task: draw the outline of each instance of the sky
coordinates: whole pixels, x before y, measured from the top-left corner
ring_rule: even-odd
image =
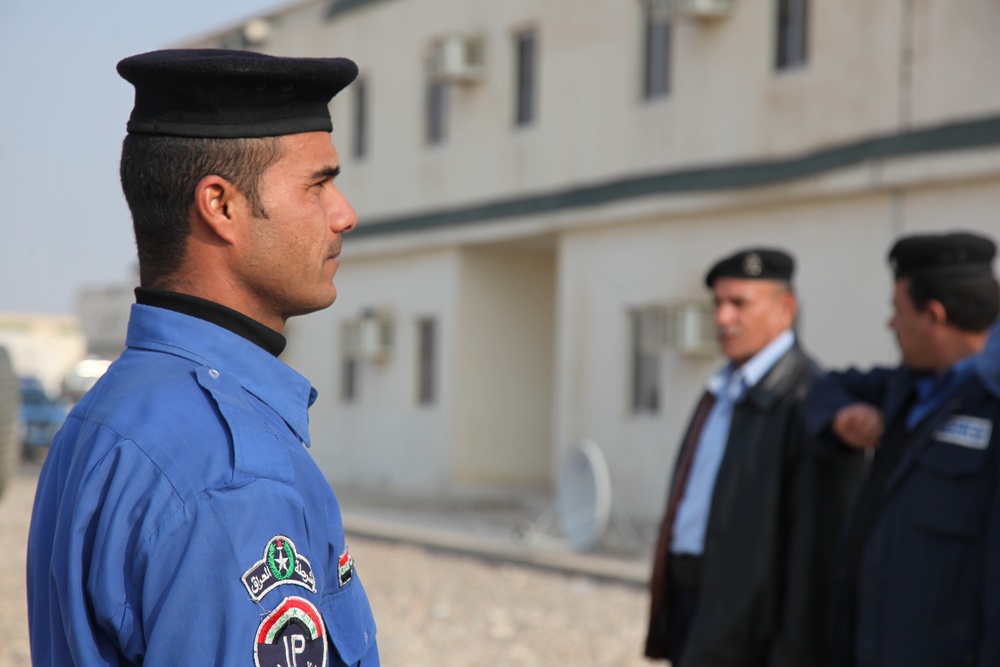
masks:
[[[129,214],[118,182],[118,157],[133,99],[133,87],[118,76],[114,66],[121,58],[145,51],[171,47],[294,2],[285,0],[0,0],[0,314],[76,314],[76,297],[82,288],[132,283],[136,262]]]

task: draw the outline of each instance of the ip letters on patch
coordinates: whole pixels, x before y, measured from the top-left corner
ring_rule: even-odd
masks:
[[[992,428],[992,421],[985,419],[967,416],[957,415],[950,418],[939,427],[933,434],[935,440],[974,449],[981,450],[986,449],[989,444]]]

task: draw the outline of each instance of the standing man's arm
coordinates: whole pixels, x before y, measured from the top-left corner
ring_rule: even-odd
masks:
[[[876,446],[884,428],[882,407],[894,370],[886,368],[877,368],[865,373],[852,369],[842,372],[832,372],[817,381],[807,396],[803,406],[807,433],[826,448],[845,446],[856,449],[868,449]]]

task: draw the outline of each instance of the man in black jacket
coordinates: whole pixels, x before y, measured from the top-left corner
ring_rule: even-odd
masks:
[[[944,665],[994,666],[1000,664],[1000,427],[1000,388],[997,344],[981,356],[990,326],[1000,312],[1000,290],[992,271],[996,245],[985,237],[964,233],[902,237],[888,255],[894,275],[893,312],[889,325],[896,335],[902,359],[900,367],[831,373],[816,384],[805,404],[808,428],[830,450],[874,449],[873,461],[838,548],[830,620],[830,666],[835,667],[940,667]]]
[[[676,464],[658,544],[651,587],[651,610],[646,656],[669,659],[677,667],[743,666],[747,667],[814,666],[819,660],[828,575],[826,558],[860,469],[861,457],[837,453],[821,463],[806,440],[799,403],[821,371],[798,345],[792,328],[798,307],[791,283],[795,260],[781,249],[745,249],[714,264],[704,282],[713,291],[719,346],[728,363],[711,378],[689,426]]]

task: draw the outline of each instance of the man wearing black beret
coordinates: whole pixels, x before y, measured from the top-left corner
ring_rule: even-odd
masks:
[[[125,351],[74,409],[55,439],[39,479],[28,544],[29,631],[34,665],[362,665],[379,665],[372,612],[345,540],[337,499],[309,454],[308,409],[317,396],[310,382],[280,361],[286,319],[331,306],[342,237],[356,226],[356,214],[334,183],[341,166],[331,139],[330,99],[358,75],[354,62],[339,58],[281,58],[241,51],[167,49],[121,60],[117,71],[135,87],[135,101],[121,155],[121,183],[133,217],[141,280],[130,316]]]
[[[792,286],[794,259],[781,249],[751,248],[720,260],[708,272],[704,282],[713,291],[719,345],[728,362],[711,377],[682,442],[658,542],[651,585],[651,608],[646,656],[669,660],[677,667],[717,665],[811,667],[819,664],[827,577],[827,556],[850,491],[860,474],[860,456],[834,455],[820,466],[804,432],[799,402],[821,371],[799,346],[792,328],[798,305]]]
[[[904,236],[892,247],[888,258],[895,280],[890,328],[895,332],[902,359],[900,367],[832,373],[816,384],[807,401],[808,426],[826,449],[873,450],[872,464],[841,539],[836,559],[831,612],[830,667],[936,667],[961,664],[983,667],[1000,664],[1000,428],[1000,396],[979,358],[990,327],[1000,312],[1000,290],[993,272],[994,242],[982,236],[968,233]]]

